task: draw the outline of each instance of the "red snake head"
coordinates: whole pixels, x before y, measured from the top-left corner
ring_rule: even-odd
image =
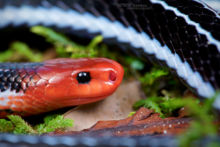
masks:
[[[112,60],[104,58],[94,58],[90,59],[86,58],[79,59],[58,59],[46,61],[44,65],[38,69],[38,73],[43,80],[48,81],[40,86],[45,89],[45,93],[44,93],[46,101],[54,102],[57,104],[68,106],[77,105],[93,102],[100,100],[106,97],[114,92],[121,82],[123,78],[124,70],[120,64]]]

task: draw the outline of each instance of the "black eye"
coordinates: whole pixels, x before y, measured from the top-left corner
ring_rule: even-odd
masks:
[[[80,72],[77,74],[77,78],[76,78],[79,84],[84,84],[89,83],[91,79],[90,74],[89,72]]]

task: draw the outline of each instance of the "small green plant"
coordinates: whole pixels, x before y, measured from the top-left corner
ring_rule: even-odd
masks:
[[[42,54],[33,52],[34,51],[25,44],[26,43],[21,42],[17,42],[19,41],[12,43],[9,48],[9,49],[5,51],[0,53],[0,62],[2,62],[11,61],[12,57],[15,61],[17,58],[17,60],[21,58],[24,58],[29,61],[33,62],[37,62],[42,61]]]
[[[40,134],[45,133],[52,132],[58,129],[66,129],[64,128],[73,126],[73,120],[69,119],[64,119],[62,115],[50,115],[44,118],[44,123],[42,124],[37,125],[34,127],[37,131]]]
[[[16,134],[36,134],[37,132],[26,122],[19,116],[15,115],[9,115],[8,117],[11,122],[12,123],[14,127],[13,128],[13,133]]]
[[[0,119],[0,132],[13,132],[14,127],[11,121],[6,120],[4,119]]]
[[[194,103],[191,101],[186,100],[188,99],[182,101],[189,112],[193,117],[193,120],[191,124],[189,129],[183,134],[179,136],[179,144],[181,147],[192,146],[192,143],[196,140],[201,139],[205,137],[217,137],[218,135],[218,129],[217,125],[213,124],[216,119],[216,117],[213,112],[214,111],[213,104],[217,97],[218,93],[213,97],[205,100],[203,104],[201,105]],[[213,144],[220,146],[220,144],[215,142],[210,142],[209,146],[210,145]]]
[[[155,67],[149,72],[148,72],[142,77],[140,79],[141,82],[144,83],[149,86],[153,85],[155,82],[155,81],[164,76],[166,76],[170,73],[165,69],[163,69],[156,67]]]
[[[150,72],[146,72],[144,75],[139,78],[139,80],[141,83],[144,91],[147,96],[157,96],[158,94],[158,92],[161,87],[161,82],[157,82],[160,80],[167,76],[168,76],[169,72],[165,69],[162,69],[158,67],[153,67],[155,68],[152,68]]]
[[[137,109],[141,107],[145,107],[151,109],[153,109],[156,113],[160,113],[160,117],[164,118],[170,116],[172,116],[176,111],[177,110],[185,106],[185,104],[182,99],[178,98],[160,97],[147,97],[149,98],[145,99],[139,101],[134,104],[134,109]],[[192,101],[194,103],[195,99],[189,99],[186,101]],[[198,101],[195,102],[198,103]]]
[[[133,116],[136,112],[137,111],[133,111],[129,113],[128,116],[129,117]]]
[[[69,119],[64,119],[62,115],[50,115],[45,117],[44,119],[44,123],[40,124],[37,125],[33,127],[30,125],[24,120],[19,116],[15,115],[8,115],[8,120],[4,119],[0,119],[0,132],[5,132],[17,134],[32,134],[34,135],[46,133],[54,131],[58,129],[66,129],[64,128],[73,126],[73,120]]]
[[[167,68],[157,66],[153,66],[150,71],[147,72],[139,77],[139,80],[142,86],[143,91],[144,91],[146,96],[149,97],[161,97],[161,95],[163,95],[167,97],[181,97],[184,90],[185,89],[180,82],[171,75]]]
[[[67,37],[60,33],[56,32],[53,30],[52,29],[41,26],[35,26],[31,28],[31,32],[44,37],[49,43],[53,44],[59,57],[68,57],[75,58],[92,57],[96,57],[98,54],[97,50],[95,49],[99,43],[103,40],[102,36],[97,36],[86,46],[81,45],[74,42]]]

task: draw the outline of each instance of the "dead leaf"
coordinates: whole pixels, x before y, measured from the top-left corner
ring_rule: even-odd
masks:
[[[159,113],[154,113],[153,110],[152,110],[142,107],[132,116],[125,119],[119,120],[100,121],[98,122],[93,126],[91,128],[80,131],[73,131],[65,132],[59,131],[50,133],[47,135],[61,135],[82,136],[135,136],[154,135],[174,135],[179,134],[185,131],[189,126],[190,122],[192,119],[188,117],[171,117],[165,118],[163,119],[159,117]]]

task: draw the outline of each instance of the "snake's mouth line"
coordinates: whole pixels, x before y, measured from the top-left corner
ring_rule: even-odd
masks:
[[[68,105],[69,106],[76,106],[86,104],[98,102],[100,102],[100,101],[105,99],[107,97],[112,95],[102,95],[104,96],[94,97],[79,98],[75,98],[71,99],[72,98],[64,99],[60,100],[60,103],[63,103]]]
[[[96,97],[92,97],[80,98],[82,100],[86,100],[87,101],[91,100],[92,101],[101,100],[109,96],[112,96],[110,95],[106,95],[108,94]]]

